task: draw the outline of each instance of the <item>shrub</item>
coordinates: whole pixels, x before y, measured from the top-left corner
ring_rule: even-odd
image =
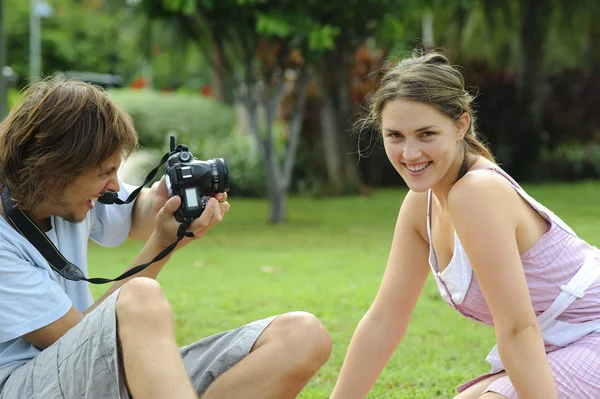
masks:
[[[584,145],[580,144],[561,144],[552,149],[544,149],[541,155],[541,159],[539,167],[541,178],[546,179],[571,180],[584,179],[596,179],[600,178],[600,144],[592,142]]]
[[[199,96],[173,93],[161,93],[148,90],[111,90],[110,93],[114,100],[128,111],[134,121],[142,147],[159,148],[166,148],[168,134],[173,131],[177,132],[180,142],[184,142],[192,148],[205,137],[222,137],[230,135],[235,123],[235,116],[232,108],[221,104],[213,100]]]

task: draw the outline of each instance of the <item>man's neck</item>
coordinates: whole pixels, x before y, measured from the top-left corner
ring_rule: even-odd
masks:
[[[47,232],[52,228],[51,221],[49,214],[38,208],[34,210],[26,210],[24,211],[31,219],[43,232]]]
[[[25,212],[38,227],[44,232],[51,230],[52,226],[50,216],[44,217],[39,217],[35,212],[25,211]],[[8,219],[4,210],[2,203],[0,201],[0,216],[4,218],[4,219],[8,221]]]

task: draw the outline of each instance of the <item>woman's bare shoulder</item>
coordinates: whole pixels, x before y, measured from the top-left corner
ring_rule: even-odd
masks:
[[[402,204],[401,213],[404,214],[405,220],[413,225],[424,240],[425,242],[429,243],[429,240],[427,232],[427,216],[429,192],[428,191],[422,192],[416,192],[409,190],[406,195]]]

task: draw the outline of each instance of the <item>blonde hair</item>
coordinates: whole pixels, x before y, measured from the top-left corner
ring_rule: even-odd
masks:
[[[453,120],[457,120],[465,111],[471,116],[471,123],[464,137],[465,152],[479,155],[495,163],[494,157],[489,149],[480,139],[476,130],[476,117],[472,108],[473,96],[467,92],[463,76],[456,66],[451,65],[447,57],[439,51],[432,51],[425,54],[415,53],[412,57],[401,60],[387,70],[382,76],[370,98],[368,105],[368,114],[358,122],[358,129],[363,132],[372,127],[381,133],[381,119],[383,108],[388,102],[400,99],[415,101],[433,106],[440,112]]]
[[[14,108],[0,125],[0,184],[10,187],[13,197],[22,209],[30,209],[36,204],[47,200],[49,196],[69,185],[89,167],[99,165],[120,149],[127,157],[137,145],[137,134],[129,115],[117,106],[101,88],[77,80],[66,80],[60,77],[54,77],[32,84],[23,94],[23,100]]]

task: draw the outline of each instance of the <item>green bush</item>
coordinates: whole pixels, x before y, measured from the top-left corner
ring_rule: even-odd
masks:
[[[219,157],[224,158],[227,162],[230,174],[230,195],[243,196],[262,197],[266,196],[266,185],[263,168],[254,137],[250,134],[242,133],[234,133],[224,138],[216,138],[207,137],[200,149],[194,152],[197,157],[204,160]]]
[[[584,145],[580,144],[562,144],[551,150],[546,149],[542,152],[540,166],[541,176],[545,179],[571,180],[584,179],[595,179],[600,178],[600,145],[596,143],[589,143]]]
[[[141,147],[158,148],[166,148],[167,139],[170,132],[176,132],[180,142],[184,142],[192,147],[207,137],[224,137],[229,135],[233,129],[235,122],[235,116],[232,108],[218,103],[210,99],[199,96],[173,93],[164,93],[147,90],[111,90],[110,94],[117,103],[126,109],[132,117],[138,133]]]

